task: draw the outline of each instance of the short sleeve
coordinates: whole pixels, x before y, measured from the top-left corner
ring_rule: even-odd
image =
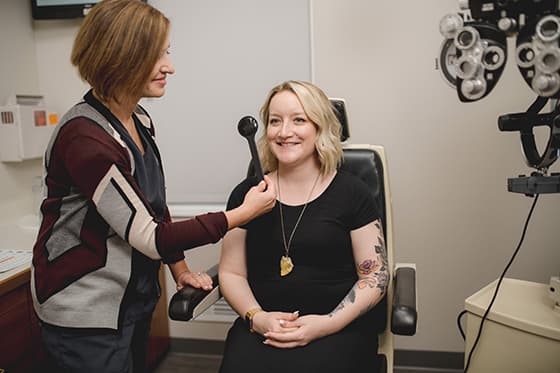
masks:
[[[380,218],[379,210],[372,193],[369,187],[361,180],[356,177],[352,176],[351,187],[352,191],[349,195],[351,198],[351,204],[352,208],[350,213],[349,224],[351,231],[362,227]]]

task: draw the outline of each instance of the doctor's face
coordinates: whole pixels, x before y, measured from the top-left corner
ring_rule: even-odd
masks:
[[[143,91],[143,97],[162,97],[165,92],[165,87],[167,83],[167,75],[176,72],[170,58],[169,47],[170,49],[169,39],[168,37],[161,51],[160,57],[153,68],[151,76],[149,80],[146,84]]]

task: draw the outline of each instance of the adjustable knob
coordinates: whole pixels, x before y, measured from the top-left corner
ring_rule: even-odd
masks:
[[[553,80],[551,76],[543,75],[539,75],[541,76],[536,77],[534,81],[534,87],[540,91],[546,91],[552,86],[553,82]]]
[[[472,79],[474,80],[470,80],[464,81],[463,86],[463,92],[466,94],[470,95],[474,95],[478,93],[484,89],[484,85],[482,83],[479,79]]]
[[[540,74],[535,77],[532,82],[532,89],[536,92],[541,96],[545,97],[549,97],[557,93],[560,87],[560,76],[556,73],[552,74]]]
[[[441,35],[447,39],[451,39],[455,37],[457,31],[463,27],[463,21],[461,17],[457,14],[447,14],[441,19],[439,28]]]
[[[498,27],[499,29],[507,34],[510,34],[514,32],[517,26],[517,22],[515,19],[511,18],[501,18],[498,22]]]

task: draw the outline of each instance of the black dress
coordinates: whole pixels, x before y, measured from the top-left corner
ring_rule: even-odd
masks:
[[[375,203],[366,185],[359,179],[344,171],[339,171],[332,182],[321,195],[309,203],[294,235],[289,254],[294,264],[293,271],[284,277],[280,276],[280,259],[284,252],[278,202],[272,211],[252,221],[242,228],[247,229],[247,270],[249,284],[260,306],[267,311],[291,312],[299,310],[300,315],[313,314],[328,314],[339,304],[356,282],[357,278],[350,237],[350,231],[361,227],[379,218]],[[281,349],[263,344],[264,337],[256,333],[250,333],[242,320],[238,317],[228,334],[220,373],[280,372],[285,373],[322,372],[347,372],[359,369],[375,373],[377,364],[377,333],[385,326],[385,302],[380,302],[376,307],[354,321],[338,333],[315,340],[306,346],[290,349]],[[228,202],[228,210],[241,204],[248,189],[257,182],[253,177],[242,182],[233,190]],[[291,206],[282,204],[286,236],[289,236],[303,206]]]

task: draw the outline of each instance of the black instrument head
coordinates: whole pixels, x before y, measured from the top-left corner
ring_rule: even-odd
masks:
[[[238,123],[238,130],[239,132],[242,136],[247,138],[251,136],[254,136],[257,131],[258,127],[258,123],[256,119],[254,117],[250,116],[243,116]]]

